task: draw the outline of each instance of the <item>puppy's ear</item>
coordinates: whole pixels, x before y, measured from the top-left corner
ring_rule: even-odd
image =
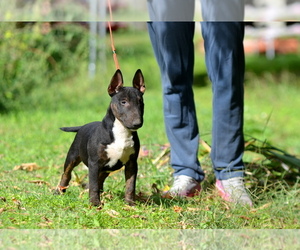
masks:
[[[123,77],[121,71],[118,69],[113,76],[111,80],[110,84],[108,88],[108,93],[111,97],[112,96],[118,92],[121,87],[122,89],[123,85]]]
[[[139,69],[138,69],[135,74],[133,80],[133,87],[138,89],[140,92],[144,93],[146,89],[144,81],[144,78],[141,70]]]

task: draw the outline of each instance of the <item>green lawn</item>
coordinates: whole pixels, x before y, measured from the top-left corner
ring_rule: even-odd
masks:
[[[299,173],[294,174],[292,181],[288,180],[279,172],[276,177],[266,166],[271,162],[260,156],[246,152],[245,159],[253,160],[249,165],[247,181],[255,204],[253,208],[236,207],[222,201],[216,194],[214,188],[214,180],[208,155],[201,146],[199,156],[207,175],[202,194],[197,198],[185,200],[161,200],[159,193],[172,181],[172,169],[168,166],[167,158],[157,158],[163,150],[163,145],[168,142],[164,131],[159,71],[154,58],[147,34],[140,31],[115,32],[120,66],[128,86],[136,69],[141,68],[145,77],[147,89],[145,95],[145,122],[139,133],[141,143],[144,149],[149,150],[149,156],[139,158],[139,171],[137,183],[138,202],[134,208],[124,204],[124,174],[122,170],[108,178],[105,184],[106,191],[103,197],[104,206],[100,209],[89,206],[87,193],[81,186],[87,171],[83,165],[76,167],[70,187],[64,196],[52,196],[52,190],[58,184],[63,168],[64,159],[73,138],[72,134],[61,132],[58,127],[78,125],[102,119],[108,106],[109,98],[106,89],[114,70],[114,65],[108,52],[107,71],[101,69],[94,80],[89,80],[85,71],[87,65],[82,62],[82,72],[70,79],[50,86],[45,89],[36,89],[29,98],[33,100],[22,111],[1,115],[0,132],[0,229],[168,229],[299,229],[300,208]],[[300,156],[299,132],[300,102],[300,82],[298,73],[286,68],[272,72],[269,64],[277,65],[276,60],[268,61],[262,56],[249,56],[247,60],[247,69],[245,85],[245,134],[267,142],[294,155]],[[199,124],[203,140],[210,143],[211,115],[211,86],[206,77],[203,56],[199,50],[195,68],[195,95]],[[35,168],[24,170],[14,168],[24,163],[37,163]],[[280,56],[278,60],[290,62],[297,59]],[[260,64],[261,73],[257,71],[255,61]],[[196,42],[201,42],[197,36]],[[265,64],[269,66],[263,70]]]

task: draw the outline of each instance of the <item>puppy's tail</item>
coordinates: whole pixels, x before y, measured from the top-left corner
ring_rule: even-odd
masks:
[[[79,130],[82,126],[79,126],[75,127],[65,127],[59,128],[63,131],[68,132],[78,132]]]

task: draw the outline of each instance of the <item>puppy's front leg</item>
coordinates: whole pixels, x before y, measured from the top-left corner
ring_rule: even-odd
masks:
[[[132,206],[135,205],[135,194],[136,180],[138,168],[137,161],[137,159],[133,159],[133,157],[126,163],[125,168],[126,189],[125,192],[125,200],[128,204]]]
[[[94,206],[98,206],[101,204],[100,201],[100,192],[99,179],[98,181],[100,171],[100,167],[98,163],[98,161],[89,161],[88,167],[89,169],[89,195],[90,201]]]

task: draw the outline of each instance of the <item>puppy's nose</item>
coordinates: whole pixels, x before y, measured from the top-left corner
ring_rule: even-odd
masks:
[[[135,119],[134,121],[133,119],[132,126],[133,129],[138,129],[139,128],[143,125],[143,121],[140,119]]]

